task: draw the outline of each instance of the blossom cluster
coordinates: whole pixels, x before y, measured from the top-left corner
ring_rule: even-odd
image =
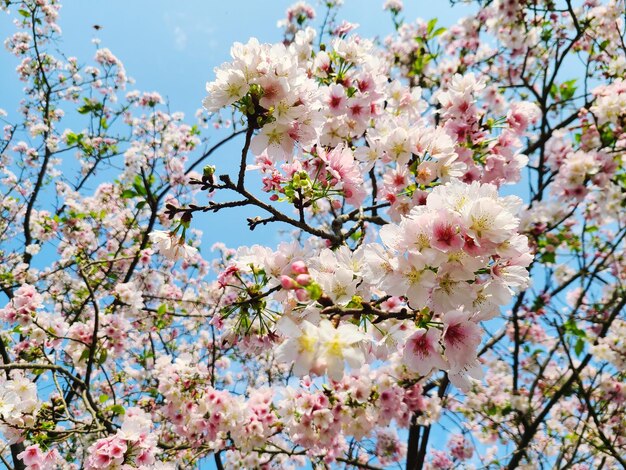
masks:
[[[308,374],[326,375],[333,380],[341,380],[346,362],[353,368],[359,368],[371,356],[382,358],[386,354],[383,345],[388,341],[400,348],[404,347],[404,362],[407,368],[425,377],[434,369],[448,370],[452,381],[466,389],[468,376],[480,374],[476,359],[481,337],[480,321],[495,317],[501,306],[508,303],[515,292],[528,286],[529,280],[526,268],[532,260],[526,236],[518,235],[520,199],[514,196],[499,197],[494,185],[468,184],[455,180],[431,190],[422,206],[417,206],[398,223],[386,225],[379,231],[383,244],[369,243],[353,252],[344,248],[334,251],[324,248],[320,251],[300,251],[289,245],[281,245],[278,252],[269,252],[259,247],[240,251],[225,270],[220,282],[223,287],[237,284],[245,275],[264,272],[265,280],[260,287],[275,285],[282,288],[274,296],[284,304],[285,310],[281,317],[267,315],[263,322],[276,322],[276,331],[281,338],[275,352],[278,360],[294,363],[294,372],[300,376]],[[344,314],[356,314],[358,321],[332,320],[334,314]],[[229,324],[235,328],[240,324],[236,316],[230,317]],[[381,306],[377,309],[368,308],[370,301]],[[257,291],[259,287],[247,284],[248,291]],[[233,308],[241,299],[232,296]],[[372,332],[381,332],[382,337],[374,337]],[[372,329],[371,322],[380,325]]]
[[[157,468],[161,470],[170,469],[174,466],[160,462],[157,463],[154,455],[156,450],[156,436],[151,433],[152,421],[150,417],[139,408],[130,408],[125,411],[124,419],[120,428],[115,435],[99,439],[87,449],[89,454],[85,467],[90,470],[115,468],[116,467],[129,468]]]
[[[24,376],[17,376],[11,379],[7,379],[3,375],[0,379],[0,431],[10,443],[19,441],[21,437],[21,429],[28,428],[34,424],[36,415],[41,404],[38,399],[37,388],[33,382]]]

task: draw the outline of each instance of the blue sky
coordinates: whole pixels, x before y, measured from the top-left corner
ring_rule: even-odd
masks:
[[[253,0],[232,0],[227,2],[206,0],[171,1],[167,0],[98,1],[92,0],[66,0],[63,4],[60,23],[63,29],[65,45],[78,57],[90,54],[93,48],[88,39],[94,36],[93,23],[104,27],[98,33],[104,47],[109,47],[125,64],[129,75],[136,78],[138,88],[158,91],[169,98],[173,108],[192,113],[199,106],[204,94],[204,83],[212,77],[212,68],[229,59],[230,45],[236,41],[246,42],[252,35],[263,42],[275,42],[281,40],[281,32],[275,25],[292,1],[278,0],[263,1]],[[382,0],[345,0],[341,16],[360,25],[361,35],[385,35],[392,30],[389,16],[382,11]],[[469,11],[468,7],[459,6],[452,9],[446,1],[408,0],[405,16],[410,19],[420,16],[425,18],[438,17],[445,24],[450,24],[460,17],[460,10]],[[313,1],[320,17],[324,10]]]

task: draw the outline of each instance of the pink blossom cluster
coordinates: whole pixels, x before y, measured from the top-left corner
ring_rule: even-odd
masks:
[[[14,296],[8,305],[0,310],[0,319],[11,323],[15,323],[26,326],[31,323],[37,312],[43,305],[43,297],[36,291],[35,287],[29,284],[22,284],[16,291]]]
[[[342,377],[346,361],[352,368],[360,368],[368,354],[384,356],[386,342],[396,343],[401,349],[404,344],[404,363],[413,372],[425,377],[434,369],[448,370],[454,383],[464,388],[468,388],[467,376],[481,376],[476,357],[482,329],[477,323],[497,315],[500,307],[510,301],[515,291],[525,288],[529,282],[527,267],[531,261],[527,238],[517,233],[520,221],[516,215],[521,201],[515,196],[499,197],[494,185],[467,184],[455,180],[431,190],[423,205],[416,207],[397,224],[388,224],[379,231],[383,244],[369,243],[353,252],[344,247],[333,252],[328,249],[304,252],[283,244],[277,252],[269,253],[260,247],[241,251],[223,273],[237,273],[238,277],[222,282],[222,286],[239,284],[246,274],[261,271],[276,277],[272,284],[283,288],[274,295],[283,303],[284,311],[281,317],[272,316],[277,331],[283,337],[276,349],[277,359],[287,363],[293,362],[295,374],[326,374],[337,381]],[[386,304],[392,311],[379,313],[394,318],[402,306],[419,313],[417,322],[383,323],[383,337],[372,337],[366,315],[358,322],[341,322],[334,324],[324,316],[329,309],[356,307],[357,312],[367,315],[359,301],[389,296],[400,301]],[[259,332],[263,332],[263,325],[258,323]]]
[[[225,449],[231,438],[238,449],[251,451],[254,447],[261,446],[282,427],[273,402],[276,392],[268,387],[251,390],[247,400],[225,390],[217,390],[210,385],[209,375],[206,368],[191,364],[187,358],[180,358],[173,362],[167,357],[161,357],[156,364],[156,370],[169,372],[168,378],[160,383],[159,390],[166,401],[157,411],[172,427],[167,430],[172,433],[165,439],[176,443],[181,438],[198,446],[206,445],[215,450]]]
[[[376,54],[372,43],[357,36],[333,39],[330,48],[311,55],[309,48],[300,58],[295,43],[284,51],[291,65],[281,62],[281,70],[267,71],[258,69],[257,62],[268,63],[268,67],[277,67],[268,51],[285,46],[260,45],[255,41],[233,48],[235,61],[221,65],[216,81],[207,84],[208,95],[204,107],[213,112],[232,104],[246,116],[254,110],[259,131],[251,140],[251,149],[258,157],[258,164],[248,168],[260,168],[264,175],[264,190],[274,193],[271,200],[285,200],[316,209],[325,198],[338,205],[332,190],[338,190],[352,205],[358,205],[365,196],[364,173],[383,164],[384,187],[379,189],[380,196],[389,202],[394,220],[422,199],[429,184],[460,177],[467,182],[476,180],[498,184],[518,182],[521,169],[529,161],[519,151],[523,134],[539,117],[536,105],[526,102],[512,103],[507,111],[498,92],[485,93],[485,81],[471,73],[455,76],[435,96],[442,108],[437,114],[443,125],[433,127],[422,114],[428,107],[419,87],[410,88],[397,79],[387,83],[380,80],[380,71],[387,65]],[[293,70],[292,78],[301,73],[307,92],[306,98],[299,97],[293,112],[288,112],[298,93],[295,85],[280,84],[286,79],[280,76],[288,66]],[[497,109],[507,116],[500,121],[483,122],[488,106],[499,99]],[[358,144],[354,156],[361,164],[353,160],[349,147],[364,136],[366,145]],[[295,150],[311,154],[312,158],[291,160]],[[293,187],[303,193],[297,199],[284,193]],[[249,54],[255,57],[248,66],[241,54]],[[288,159],[289,164],[279,169],[274,164]],[[225,80],[229,74],[236,74],[240,80]],[[302,113],[307,125],[296,122]],[[256,73],[248,72],[246,67],[257,67]],[[307,172],[306,182],[302,183],[303,170]],[[283,109],[285,119],[275,113]],[[332,150],[326,153],[317,143]],[[494,137],[493,130],[505,128]],[[297,137],[304,130],[307,138]]]
[[[459,144],[457,151],[460,159],[467,167],[463,180],[468,181],[478,180],[484,183],[493,183],[499,185],[518,181],[521,170],[528,163],[528,158],[516,150],[522,146],[519,139],[530,125],[536,122],[539,117],[539,111],[536,105],[529,102],[512,103],[506,117],[507,125],[493,142],[489,142],[487,129],[479,123],[487,111],[478,107],[477,101],[485,91],[485,81],[471,74],[465,76],[455,75],[450,82],[446,91],[441,91],[435,95],[442,108],[441,112],[444,123],[444,128]],[[477,149],[482,157],[477,161],[475,153]],[[485,94],[486,101],[495,98]]]
[[[276,168],[273,161],[264,154],[256,158],[257,164],[249,166],[250,169],[258,167],[263,175],[263,190],[272,193],[270,200],[278,201],[288,200],[297,204],[309,207],[317,207],[324,204],[328,199],[337,209],[341,204],[341,196],[349,204],[356,206],[362,203],[366,196],[366,192],[362,173],[351,149],[340,144],[335,148],[327,151],[322,148],[316,148],[312,150],[310,159],[295,160],[290,163],[281,165],[282,172]]]
[[[439,341],[441,338],[453,378],[471,366],[480,338],[479,321],[493,317],[498,311],[499,306],[508,302],[516,289],[524,288],[529,282],[526,268],[531,260],[526,237],[515,234],[520,222],[515,215],[519,201],[513,197],[499,198],[493,186],[474,183],[470,185],[455,182],[435,188],[427,198],[426,205],[414,208],[409,216],[396,225],[387,225],[380,230],[384,246],[374,245],[365,248],[365,260],[364,279],[384,289],[386,293],[406,298],[408,305],[417,310],[426,307],[430,320],[439,317],[443,324],[443,338],[438,328],[419,329],[408,339],[405,353],[406,365],[421,374],[427,374],[432,367],[445,368],[446,364]]]
[[[287,8],[285,18],[278,21],[277,26],[284,29],[285,39],[285,43],[288,43],[292,41],[297,33],[305,28],[310,21],[315,19],[316,13],[313,7],[309,4],[303,1],[298,1]]]
[[[341,381],[333,382],[330,386],[320,390],[315,390],[314,383],[306,376],[301,383],[301,388],[287,388],[283,393],[284,397],[278,402],[278,409],[285,431],[297,443],[309,450],[312,455],[323,455],[326,462],[333,462],[346,449],[348,436],[353,436],[358,439],[374,435],[376,429],[385,429],[377,435],[379,442],[378,447],[381,458],[396,461],[403,457],[403,446],[398,442],[397,436],[387,427],[394,423],[401,427],[408,427],[412,412],[419,411],[423,416],[422,423],[429,423],[438,416],[439,404],[438,399],[421,397],[421,385],[404,388],[397,385],[387,371],[375,371],[364,367],[352,374],[344,376]],[[420,396],[419,400],[414,399],[416,395]]]
[[[162,414],[172,432],[168,440],[173,445],[181,438],[198,446],[205,445],[216,451],[227,447],[230,439],[237,449],[229,459],[264,445],[280,445],[282,437],[274,436],[278,430],[295,443],[305,447],[310,455],[323,455],[326,462],[333,462],[345,450],[348,437],[361,438],[374,435],[377,429],[396,423],[402,427],[408,427],[412,412],[421,411],[421,423],[428,423],[437,418],[440,406],[438,398],[423,397],[420,383],[405,388],[398,385],[393,376],[402,372],[397,356],[394,368],[371,369],[366,366],[320,389],[312,379],[305,377],[298,386],[250,389],[247,401],[232,393],[217,390],[210,386],[207,369],[200,365],[194,365],[184,358],[173,361],[163,356],[156,364],[157,370],[170,372],[158,387],[166,402],[154,409],[153,413]],[[390,431],[378,435],[381,455],[395,462],[403,455],[403,447],[394,433]]]
[[[226,106],[238,103],[243,113],[268,122],[252,140],[251,149],[257,156],[266,151],[268,156],[275,160],[290,160],[296,143],[306,148],[310,148],[318,138],[319,123],[321,119],[319,96],[315,82],[307,76],[306,71],[300,66],[297,53],[293,46],[288,48],[281,44],[272,45],[260,44],[256,39],[252,39],[246,44],[236,43],[230,51],[234,61],[216,68],[216,81],[207,84],[208,95],[202,104],[210,112],[215,112]]]
[[[473,448],[464,436],[460,435],[453,435],[448,443],[450,449],[450,453],[456,460],[461,461],[467,460],[471,458],[473,454]]]
[[[406,444],[401,441],[396,431],[392,428],[388,428],[379,431],[376,436],[376,455],[381,465],[389,465],[402,462],[406,454],[407,449]],[[393,3],[397,3],[397,0],[394,0]]]
[[[436,188],[428,195],[425,205],[416,207],[399,224],[390,224],[382,228],[380,233],[384,246],[374,245],[366,249],[367,269],[366,280],[381,286],[390,294],[404,296],[416,309],[426,306],[439,313],[462,306],[484,318],[492,316],[498,304],[507,302],[512,292],[511,288],[524,287],[529,280],[525,268],[530,262],[526,236],[516,234],[520,221],[516,216],[521,201],[516,196],[498,197],[495,186],[452,182]],[[483,278],[478,272],[489,267],[489,276]]]
[[[134,469],[158,468],[164,470],[174,467],[155,460],[156,445],[156,436],[151,432],[152,422],[150,416],[138,408],[127,408],[121,428],[114,435],[99,439],[89,447],[86,468],[90,470],[115,468]]]
[[[40,449],[39,445],[35,444],[29,446],[17,456],[23,463],[27,470],[45,470],[51,468],[55,468],[61,465],[61,456],[57,449],[51,449],[45,452]]]
[[[29,429],[34,425],[36,416],[41,404],[38,398],[37,387],[35,383],[23,376],[15,374],[15,377],[9,379],[3,374],[0,378],[0,431],[9,443],[20,442],[23,429]]]

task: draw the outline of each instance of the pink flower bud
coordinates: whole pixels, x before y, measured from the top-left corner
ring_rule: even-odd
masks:
[[[307,286],[310,282],[311,280],[310,275],[306,274],[300,274],[296,277],[296,281],[299,285],[303,286]]]
[[[308,270],[305,263],[302,261],[294,261],[291,266],[291,269],[294,274],[307,274]]]
[[[301,302],[305,302],[309,300],[310,298],[308,292],[304,289],[298,289],[295,291],[297,299]]]
[[[289,290],[295,289],[298,285],[293,279],[288,276],[284,275],[280,277],[281,285],[284,289]]]

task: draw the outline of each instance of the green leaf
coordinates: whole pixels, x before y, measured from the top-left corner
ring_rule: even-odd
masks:
[[[104,348],[100,354],[98,361],[98,364],[101,365],[105,362],[108,356],[108,350]]]
[[[109,396],[105,394],[103,394],[99,396],[99,401],[101,404],[106,402],[109,398]]]
[[[569,318],[564,324],[564,330],[568,333],[575,337],[580,338],[586,338],[586,332],[580,328],[576,322],[573,318]]]
[[[78,137],[75,133],[69,132],[66,139],[68,145],[72,145],[74,144],[78,141]]]
[[[575,85],[576,79],[572,79],[565,82],[560,85],[560,89],[561,99],[565,101],[571,99],[574,95],[576,91],[577,87]]]
[[[109,407],[109,410],[115,414],[119,415],[123,415],[125,414],[125,410],[123,406],[118,404],[117,404]]]
[[[432,33],[431,37],[436,37],[442,34],[446,31],[446,28],[444,27],[439,27]]]
[[[576,342],[574,348],[574,350],[577,356],[580,356],[584,349],[584,344],[585,344],[582,338],[579,338]]]
[[[142,178],[138,175],[136,175],[133,183],[133,187],[138,194],[144,196],[148,195],[147,194],[147,190],[144,186]]]
[[[82,351],[79,361],[80,362],[81,362],[88,359],[90,354],[90,350],[88,348]]]
[[[354,241],[358,241],[361,237],[363,235],[362,231],[356,231],[349,237]]]
[[[607,46],[609,45],[611,41],[608,39],[599,44],[599,48],[603,51],[605,51]]]
[[[20,15],[26,18],[28,18],[32,15],[28,11],[23,9],[19,9],[18,12]]]
[[[429,38],[431,34],[435,27],[437,22],[437,18],[432,18],[427,24],[427,35]]]
[[[102,110],[103,106],[101,102],[95,102],[85,97],[84,99],[83,97],[84,104],[77,109],[77,112],[81,114],[86,114],[94,111],[98,111]]]
[[[121,195],[122,198],[129,199],[138,196],[138,195],[135,191],[128,189],[127,189],[123,191]]]
[[[556,99],[556,98],[558,95],[558,88],[554,82],[551,86],[549,91],[551,98]]]

